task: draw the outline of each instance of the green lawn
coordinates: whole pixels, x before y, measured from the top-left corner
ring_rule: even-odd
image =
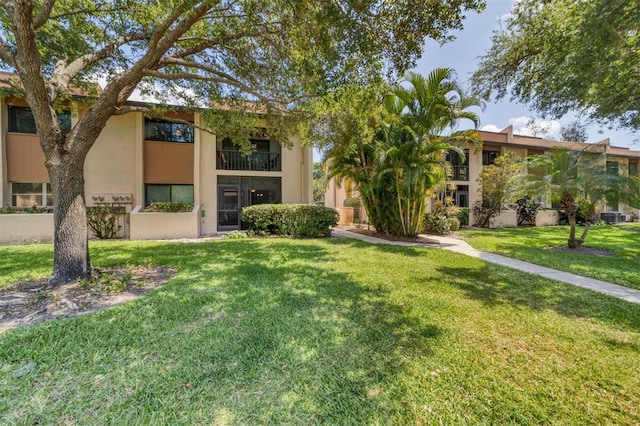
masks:
[[[569,226],[547,227],[509,228],[485,230],[465,230],[460,232],[461,237],[476,249],[491,252],[580,275],[590,277],[633,288],[640,289],[640,225],[596,226],[591,228],[583,246],[615,252],[615,257],[585,255],[565,251],[561,252],[549,250],[548,247],[565,247],[569,233]],[[582,232],[583,228],[577,227],[578,237]]]
[[[124,264],[168,264],[180,272],[167,286],[133,302],[83,317],[49,322],[0,334],[0,424],[172,424],[535,424],[640,424],[640,307],[592,292],[510,270],[446,251],[367,244],[353,240],[333,239],[326,241],[266,239],[262,240],[229,240],[195,244],[111,242],[92,242],[92,258],[97,266]],[[3,278],[47,274],[51,255],[50,245],[0,247]],[[13,372],[33,362],[35,370],[18,378]]]

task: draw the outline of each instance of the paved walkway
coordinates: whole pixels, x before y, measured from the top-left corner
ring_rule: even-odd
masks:
[[[333,228],[333,236],[358,239],[373,244],[386,244],[416,247],[436,247],[473,257],[492,263],[548,278],[595,291],[633,303],[640,304],[640,291],[622,286],[545,267],[495,254],[477,250],[462,240],[448,237],[428,235],[428,239],[437,242],[433,244],[415,243],[392,241],[377,238],[352,232],[343,229]]]

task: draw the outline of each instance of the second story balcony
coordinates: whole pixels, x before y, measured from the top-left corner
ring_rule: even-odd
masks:
[[[254,151],[251,155],[243,155],[238,149],[222,149],[217,151],[217,157],[216,166],[218,170],[256,171],[265,171],[274,172],[282,170],[281,159],[281,152]]]
[[[455,166],[451,166],[452,172],[450,176],[449,175],[449,179],[457,181],[469,181],[469,166],[467,165],[453,165]]]

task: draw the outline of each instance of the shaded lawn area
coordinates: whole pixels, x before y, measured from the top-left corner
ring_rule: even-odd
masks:
[[[372,245],[344,238],[321,241],[267,239],[263,240],[230,240],[196,244],[121,242],[92,242],[92,258],[97,266],[128,264],[167,264],[180,271],[168,285],[136,301],[88,316],[49,322],[0,334],[0,424],[444,424],[614,424],[640,423],[640,306],[441,250]],[[44,273],[52,251],[49,245],[0,247],[4,270],[1,277]],[[14,371],[33,362],[36,366],[32,372],[17,377]]]
[[[584,247],[613,251],[617,256],[596,256],[564,251],[549,250],[548,247],[566,247],[569,232],[569,226],[510,228],[483,230],[462,230],[459,235],[476,249],[495,253],[556,269],[633,288],[640,289],[640,225],[615,225],[592,226],[584,243]],[[582,227],[577,227],[577,237],[582,233]]]

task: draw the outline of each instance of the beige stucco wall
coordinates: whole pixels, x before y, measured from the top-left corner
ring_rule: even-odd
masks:
[[[535,220],[535,226],[553,226],[558,225],[559,219],[559,215],[558,211],[554,210],[539,210],[536,215]]]
[[[53,241],[54,228],[53,221],[53,214],[44,214],[0,214],[0,244],[13,243],[28,243],[37,241],[44,242],[48,242]]]
[[[142,206],[136,206],[130,215],[130,239],[135,240],[164,239],[191,238],[197,238],[200,234],[200,206],[197,204],[191,212],[179,213],[143,212]]]
[[[136,139],[142,136],[137,134],[137,126],[136,121],[142,119],[141,114],[132,113],[112,117],[107,124],[89,152],[85,164],[85,192],[88,205],[92,204],[91,195],[98,193],[125,193],[133,195],[132,206],[143,201],[135,199],[136,187]]]
[[[217,139],[215,135],[205,132],[195,132],[199,134],[199,157],[198,176],[195,177],[195,182],[199,182],[199,195],[198,199],[205,216],[201,218],[201,232],[206,235],[217,232],[217,175],[215,166],[216,162],[216,147]],[[196,121],[201,120],[197,116]]]
[[[310,203],[313,201],[312,192],[312,154],[310,148],[301,147],[299,140],[297,138],[293,140],[294,144],[291,148],[282,148],[282,203]]]
[[[499,215],[495,217],[490,219],[490,223],[489,228],[494,228],[517,227],[517,212],[514,210],[502,210]]]
[[[7,175],[6,150],[6,140],[7,118],[7,109],[4,102],[4,96],[0,93],[0,208],[10,205],[8,184]]]

